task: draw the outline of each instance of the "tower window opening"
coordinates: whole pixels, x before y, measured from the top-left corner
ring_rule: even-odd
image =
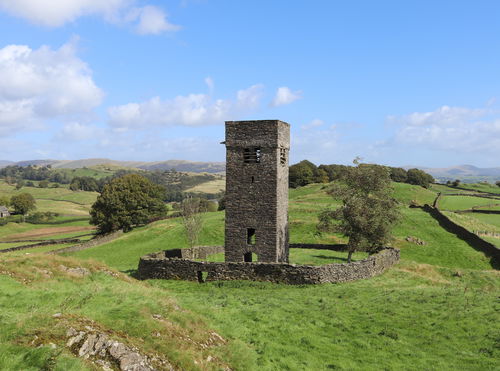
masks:
[[[280,164],[282,165],[286,165],[287,159],[287,152],[285,148],[280,148]]]
[[[248,252],[244,254],[244,262],[252,262],[252,253],[250,252]]]
[[[251,228],[248,228],[247,231],[247,244],[250,245],[255,245],[255,229]]]
[[[254,147],[250,148],[245,148],[244,151],[244,163],[260,163],[261,159],[261,151],[260,147]]]
[[[254,183],[255,181],[255,179],[253,175],[251,178],[251,183]]]

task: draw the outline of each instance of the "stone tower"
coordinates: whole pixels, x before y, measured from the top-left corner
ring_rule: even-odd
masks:
[[[225,258],[226,262],[252,261],[252,253],[257,254],[257,260],[261,262],[288,262],[288,157],[290,145],[290,124],[277,120],[259,120],[257,121],[226,121],[226,181]]]

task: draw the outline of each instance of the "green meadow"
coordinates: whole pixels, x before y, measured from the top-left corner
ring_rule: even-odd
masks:
[[[498,205],[500,203],[500,199],[492,199],[479,197],[467,196],[445,196],[440,197],[439,204],[439,208],[443,210],[457,211],[462,210],[466,210],[478,207]]]
[[[402,219],[395,229],[392,245],[401,249],[401,262],[380,276],[371,279],[348,283],[311,286],[292,286],[260,282],[236,281],[202,283],[165,280],[136,281],[133,277],[140,257],[147,253],[188,246],[181,222],[178,218],[164,220],[136,229],[107,244],[62,256],[47,256],[41,248],[24,253],[11,253],[0,256],[1,308],[0,369],[40,369],[50,367],[57,370],[94,369],[92,365],[76,357],[65,348],[64,330],[69,326],[82,327],[90,321],[117,339],[136,346],[145,354],[162,353],[179,369],[194,370],[224,369],[249,370],[492,370],[500,368],[500,325],[497,299],[500,294],[500,273],[492,267],[490,259],[440,227],[438,222],[420,208],[408,208],[410,204],[432,203],[437,192],[406,184],[394,184],[394,195],[400,202]],[[345,243],[345,237],[317,232],[316,227],[319,211],[340,205],[327,194],[328,186],[315,184],[290,191],[290,242]],[[224,212],[203,214],[204,226],[199,239],[199,245],[222,245],[224,238]],[[296,264],[322,264],[344,262],[347,253],[293,249],[289,259]],[[226,342],[199,350],[195,342],[185,342],[185,336],[204,340],[212,330],[221,335]],[[59,270],[60,265],[85,267],[92,273],[85,277],[72,277]],[[406,241],[410,235],[426,243],[419,245]],[[160,314],[166,321],[156,321],[152,314]],[[358,252],[353,259],[362,259],[367,255]],[[62,317],[54,318],[53,313],[62,313]]]

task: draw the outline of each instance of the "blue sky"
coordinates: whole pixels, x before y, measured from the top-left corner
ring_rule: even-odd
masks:
[[[500,1],[281,1],[177,0],[173,1],[135,0],[51,0],[49,8],[43,0],[0,0],[0,146],[3,150],[0,159],[17,160],[42,158],[69,159],[103,157],[121,160],[158,161],[172,159],[203,161],[224,161],[224,120],[279,119],[289,122],[292,128],[291,162],[308,159],[316,163],[349,163],[358,155],[365,161],[396,166],[411,165],[442,167],[459,164],[471,164],[484,167],[500,166],[500,59]]]

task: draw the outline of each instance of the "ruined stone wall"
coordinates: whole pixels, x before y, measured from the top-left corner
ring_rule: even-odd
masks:
[[[140,259],[138,270],[138,278],[143,279],[176,279],[194,281],[241,280],[266,281],[289,284],[306,284],[337,283],[369,278],[380,274],[388,268],[399,261],[399,249],[386,248],[362,261],[345,264],[331,264],[320,266],[297,265],[282,263],[251,263],[229,262],[200,262],[184,259],[168,259],[165,252],[149,254]]]
[[[276,120],[260,120],[258,121],[248,121],[226,122],[226,190],[225,253],[226,261],[238,262],[244,260],[244,253],[252,252],[258,255],[258,260],[264,262],[288,262],[288,162],[289,140],[289,124]],[[248,229],[255,230],[255,244],[247,243]],[[258,161],[251,161],[245,162],[245,150],[249,150],[252,160],[256,153],[258,147]],[[286,152],[284,165],[281,163],[282,149]]]
[[[54,254],[79,251],[94,247],[109,242],[122,236],[124,232],[123,230],[119,230],[102,236],[98,236],[92,239],[77,245],[72,246],[49,252],[47,254]]]
[[[22,250],[29,249],[37,247],[67,243],[73,243],[81,241],[77,238],[69,238],[67,239],[63,239],[51,240],[25,245],[3,249],[0,250],[0,253],[5,253]],[[1,248],[1,243],[0,246]]]

